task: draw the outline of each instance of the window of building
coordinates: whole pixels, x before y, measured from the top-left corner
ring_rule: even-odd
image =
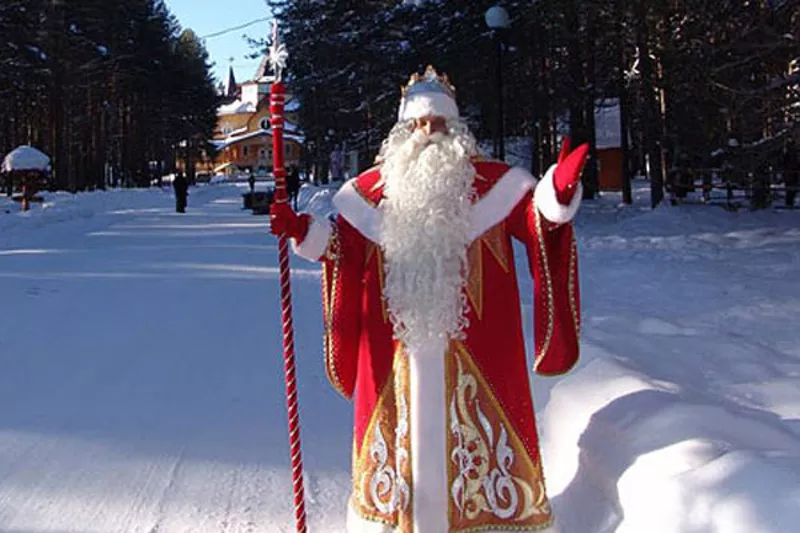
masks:
[[[248,146],[244,146],[242,149],[243,158],[244,157],[248,156]]]
[[[268,117],[262,117],[259,123],[260,128],[264,130],[265,130],[269,129],[270,125]]]

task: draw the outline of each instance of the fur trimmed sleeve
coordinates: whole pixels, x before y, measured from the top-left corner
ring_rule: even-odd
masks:
[[[534,280],[534,334],[535,356],[534,371],[543,375],[557,375],[569,371],[577,362],[579,354],[580,304],[577,249],[572,224],[568,222],[557,226],[545,220],[536,206],[535,195],[529,192],[515,207],[508,219],[508,226],[511,234],[523,243],[526,248],[530,272]]]
[[[360,306],[365,253],[365,240],[342,216],[338,216],[332,226],[331,240],[327,250],[321,259],[323,267],[322,288],[325,337],[325,362],[327,375],[332,385],[348,400],[352,397],[355,385],[361,327],[361,310]]]

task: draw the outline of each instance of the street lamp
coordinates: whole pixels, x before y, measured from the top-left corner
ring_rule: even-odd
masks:
[[[485,16],[486,23],[492,32],[496,45],[497,54],[496,65],[496,82],[498,111],[496,135],[494,143],[494,157],[501,160],[505,159],[504,136],[503,125],[504,121],[503,104],[502,61],[504,47],[505,33],[510,24],[509,16],[507,11],[502,6],[496,5],[487,10]]]

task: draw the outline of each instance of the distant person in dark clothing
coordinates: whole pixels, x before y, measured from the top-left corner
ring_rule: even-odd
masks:
[[[248,182],[250,191],[252,194],[255,190],[255,177],[254,173],[252,169],[251,168],[248,172]]]
[[[175,195],[176,205],[176,212],[180,213],[184,213],[187,205],[188,187],[188,183],[182,172],[179,172],[175,177],[173,181],[173,187]]]
[[[297,209],[298,194],[300,187],[299,169],[295,166],[291,166],[289,170],[286,180],[287,192],[289,200],[296,211]]]
[[[786,206],[793,209],[798,185],[800,182],[800,163],[798,160],[797,147],[791,138],[785,147],[784,160],[784,184],[786,188]]]

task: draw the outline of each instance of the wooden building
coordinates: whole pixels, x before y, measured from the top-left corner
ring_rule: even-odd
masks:
[[[216,151],[212,158],[206,156],[198,165],[198,172],[207,172],[215,175],[222,174],[233,176],[252,172],[256,175],[268,175],[272,170],[272,132],[270,124],[269,92],[274,79],[271,75],[266,75],[268,62],[264,57],[252,80],[237,85],[231,68],[225,90],[225,99],[217,111],[218,121],[214,136],[210,142]],[[291,94],[287,94],[284,116],[285,120],[284,133],[285,159],[287,168],[295,165],[300,166],[304,137],[298,125],[298,104]]]

